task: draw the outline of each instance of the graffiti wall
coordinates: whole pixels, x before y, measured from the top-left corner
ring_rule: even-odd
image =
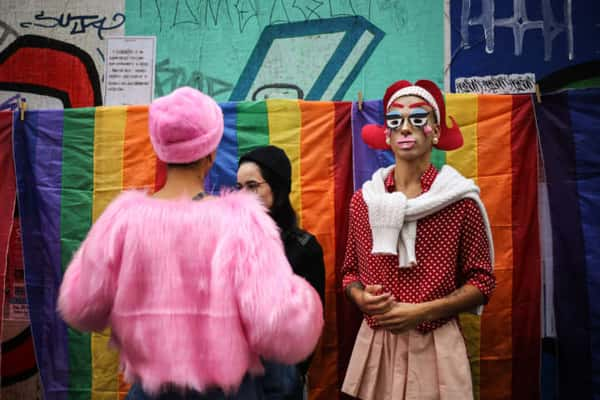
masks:
[[[529,90],[528,82],[538,82],[545,92],[565,86],[577,86],[575,82],[589,80],[600,77],[600,43],[595,39],[600,33],[600,1],[550,0],[451,0],[450,5],[451,29],[447,40],[451,40],[450,69],[450,82],[452,91],[465,92],[493,92],[497,90],[517,92],[524,88]],[[532,80],[523,74],[531,74]]]
[[[30,328],[30,321],[26,298],[20,225],[19,218],[15,217],[12,226],[8,247],[5,280],[4,284],[5,292],[2,319],[2,336],[0,366],[2,388],[0,392],[1,397],[5,399],[27,399],[34,400],[41,399],[41,383],[34,353],[33,339]]]
[[[156,94],[160,95],[184,84],[200,88],[220,100],[246,100],[272,98],[331,99],[356,99],[358,91],[362,91],[366,98],[379,98],[392,79],[427,77],[441,83],[443,54],[443,6],[440,1],[435,7],[431,3],[390,0],[131,0],[126,2],[126,35],[157,35],[157,71]]]
[[[355,100],[360,90],[366,99],[380,97],[389,83],[397,79],[429,78],[441,84],[445,75],[449,90],[463,92],[531,92],[536,81],[546,91],[565,86],[592,86],[600,83],[600,44],[593,40],[600,28],[600,2],[566,0],[448,0],[436,3],[401,0],[139,0],[29,1],[5,0],[0,6],[0,109],[14,107],[21,97],[26,97],[31,108],[55,108],[102,104],[102,85],[107,37],[118,35],[152,35],[157,37],[156,95],[162,95],[184,84],[199,88],[221,101],[275,98],[297,98],[315,100]]]
[[[110,35],[123,35],[125,22],[124,0],[90,1],[73,2],[57,0],[40,0],[28,1],[6,0],[0,7],[0,109],[12,107],[22,98],[26,98],[30,108],[55,108],[98,105],[102,104],[101,81],[104,63],[105,38]]]

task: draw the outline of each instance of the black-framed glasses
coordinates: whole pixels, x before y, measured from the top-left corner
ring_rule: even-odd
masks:
[[[244,183],[240,183],[240,182],[236,183],[235,187],[238,191],[243,189],[248,190],[254,192],[256,192],[261,185],[267,183],[266,181],[259,182],[251,180]]]

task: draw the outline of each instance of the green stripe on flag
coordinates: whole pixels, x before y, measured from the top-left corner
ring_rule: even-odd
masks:
[[[442,166],[446,164],[446,153],[445,151],[434,148],[432,150],[431,160],[432,164],[436,167],[437,170],[440,170]]]
[[[92,222],[94,126],[95,108],[90,108],[65,110],[64,115],[63,150],[61,203],[61,257],[64,272],[73,255],[86,235]],[[68,328],[69,368],[69,399],[81,400],[90,398],[90,392],[92,383],[90,335]]]
[[[257,147],[269,144],[269,126],[268,121],[267,106],[265,101],[259,102],[240,102],[237,106],[237,130],[238,152],[238,158],[249,151]]]

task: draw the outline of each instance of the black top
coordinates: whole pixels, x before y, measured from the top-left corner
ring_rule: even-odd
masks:
[[[282,233],[282,238],[284,245],[287,258],[295,274],[299,275],[308,281],[315,289],[319,295],[323,306],[325,305],[325,269],[322,249],[316,238],[311,234],[297,227]],[[312,356],[312,354],[308,359],[299,364],[298,367],[303,375],[307,372]]]

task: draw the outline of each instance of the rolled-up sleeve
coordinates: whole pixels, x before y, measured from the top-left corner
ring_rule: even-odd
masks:
[[[462,229],[459,256],[462,280],[462,284],[469,284],[476,287],[484,295],[487,304],[496,284],[496,280],[493,272],[493,268],[490,251],[490,244],[486,233],[486,229],[482,214],[476,203],[472,200],[465,200],[465,211]]]
[[[345,254],[342,269],[342,284],[344,289],[350,284],[357,281],[360,281],[359,272],[359,262],[356,250],[355,235],[354,235],[356,227],[355,224],[356,224],[354,216],[355,210],[355,205],[358,200],[358,196],[356,192],[351,201],[349,211],[349,220],[348,231]]]

